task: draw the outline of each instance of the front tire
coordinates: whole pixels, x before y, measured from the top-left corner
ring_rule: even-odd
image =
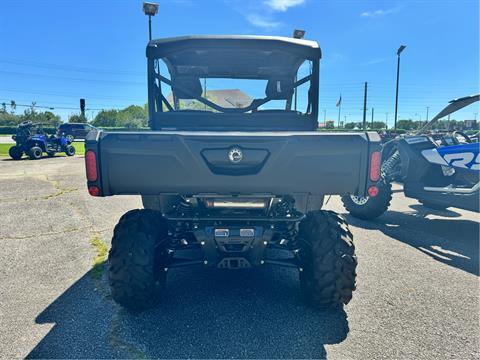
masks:
[[[43,153],[42,149],[40,147],[36,146],[35,146],[31,148],[30,147],[29,154],[29,158],[32,160],[37,160],[41,158]]]
[[[156,306],[159,302],[163,293],[166,281],[166,275],[165,268],[168,263],[168,254],[166,248],[166,242],[168,234],[167,223],[160,213],[156,211],[143,209],[130,211],[123,215],[114,230],[111,249],[109,253],[109,281],[113,298],[118,304],[131,311],[141,311]]]
[[[392,199],[392,191],[390,183],[383,182],[377,184],[379,191],[376,197],[363,197],[351,195],[345,195],[341,197],[345,209],[354,217],[364,220],[371,220],[381,215],[387,211]]]
[[[300,272],[300,284],[303,297],[308,304],[323,309],[336,308],[348,303],[352,299],[352,294],[355,289],[356,271],[357,262],[353,241],[353,237],[344,219],[334,212],[318,210],[308,213],[305,219],[299,224],[299,230],[300,260],[304,270]]]
[[[9,156],[14,160],[19,160],[22,158],[23,152],[20,147],[16,146],[13,146],[9,148]]]

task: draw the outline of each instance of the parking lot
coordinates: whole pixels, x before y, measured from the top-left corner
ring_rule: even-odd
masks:
[[[92,198],[86,192],[83,157],[70,158],[58,157],[36,161],[0,159],[0,358],[69,358],[325,358],[479,358],[479,214],[453,209],[446,211],[429,210],[396,191],[390,211],[375,221],[365,222],[346,216],[352,228],[359,258],[357,289],[351,302],[343,311],[321,312],[305,307],[300,300],[297,272],[288,269],[272,268],[226,272],[194,268],[170,271],[166,296],[160,307],[137,315],[131,315],[122,310],[110,299],[108,285],[102,266],[93,269],[94,259],[102,253],[101,239],[108,247],[114,225],[125,211],[142,206],[139,197]],[[325,207],[344,213],[338,197],[332,197]]]

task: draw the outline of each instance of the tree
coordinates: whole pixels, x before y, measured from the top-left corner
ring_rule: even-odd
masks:
[[[369,122],[368,127],[371,129],[383,129],[387,126],[386,125],[384,122],[376,121],[370,123]]]
[[[326,121],[325,128],[328,129],[334,129],[334,121],[329,120],[331,121]]]
[[[113,127],[117,126],[116,123],[118,116],[118,111],[113,109],[111,110],[102,110],[97,114],[91,124],[97,127]]]
[[[417,125],[413,120],[409,119],[407,120],[398,120],[397,123],[397,127],[398,129],[409,130],[413,130],[417,128]]]
[[[99,127],[115,127],[138,128],[147,126],[148,115],[146,106],[131,105],[121,110],[110,109],[112,110],[103,110],[98,113],[95,118],[92,122],[92,125]]]
[[[12,114],[8,112],[0,112],[0,126],[17,126],[21,121],[21,120],[20,116]]]
[[[357,125],[357,123],[353,122],[348,122],[350,123],[346,123],[344,126],[345,129],[354,129]]]
[[[69,116],[68,122],[71,123],[86,123],[88,122],[85,116],[86,115],[80,114],[81,115],[73,114]]]

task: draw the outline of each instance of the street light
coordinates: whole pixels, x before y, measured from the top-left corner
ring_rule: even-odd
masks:
[[[149,18],[149,40],[153,39],[152,38],[151,21],[151,17],[156,15],[158,12],[159,6],[157,3],[149,2],[144,2],[143,5],[143,10],[146,16],[147,15]]]
[[[397,53],[397,70],[396,89],[395,109],[394,125],[394,129],[396,130],[397,124],[398,104],[399,81],[400,63],[400,55],[402,52],[406,47],[405,45],[402,45],[398,48]]]
[[[292,36],[296,39],[303,39],[305,35],[306,31],[304,30],[299,29],[295,29]],[[294,110],[297,111],[297,87],[295,87],[294,90]],[[295,77],[295,84],[297,81],[297,75],[299,74],[296,74]]]

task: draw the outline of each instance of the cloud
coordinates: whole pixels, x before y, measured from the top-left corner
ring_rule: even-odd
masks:
[[[274,21],[267,18],[263,16],[256,14],[250,14],[246,16],[247,21],[254,26],[266,29],[272,29],[277,28],[283,24],[280,22]]]
[[[291,7],[293,7],[304,4],[306,0],[268,0],[264,1],[265,6],[266,5],[270,8],[275,11],[285,12],[286,11]]]
[[[374,58],[376,59],[372,59],[361,64],[365,66],[371,65],[374,65],[382,63],[386,61],[388,59],[384,58]]]
[[[389,9],[380,9],[372,11],[365,11],[360,14],[361,17],[371,18],[375,18],[384,16],[398,12],[399,9],[397,8],[393,8]]]

